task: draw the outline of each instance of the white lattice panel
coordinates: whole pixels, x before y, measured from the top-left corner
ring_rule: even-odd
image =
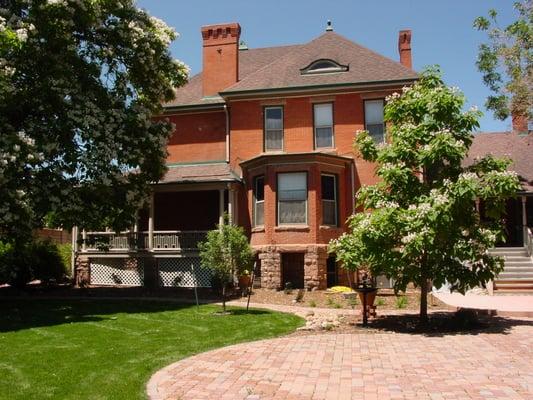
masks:
[[[96,258],[90,260],[90,283],[94,285],[111,285],[142,286],[144,278],[144,270],[143,261],[139,259],[111,258]]]
[[[163,258],[158,260],[159,280],[161,286],[170,287],[211,287],[211,274],[209,270],[201,267],[200,262],[200,258],[196,257],[183,257],[179,258]],[[191,265],[194,265],[194,276],[192,270]]]

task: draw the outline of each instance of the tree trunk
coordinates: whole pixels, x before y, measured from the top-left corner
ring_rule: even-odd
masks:
[[[225,314],[226,310],[226,287],[227,283],[225,282],[223,282],[222,293],[222,299],[223,311]]]
[[[428,281],[424,275],[421,278],[420,286],[421,292],[420,304],[419,323],[422,327],[423,326],[428,324],[428,313],[427,309],[428,305],[427,303],[428,287]]]

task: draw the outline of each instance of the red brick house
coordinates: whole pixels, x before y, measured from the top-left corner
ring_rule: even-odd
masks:
[[[360,185],[374,183],[373,165],[363,162],[354,153],[352,144],[356,130],[368,129],[377,142],[384,140],[383,105],[386,96],[416,81],[417,75],[411,68],[411,31],[400,31],[398,39],[399,61],[388,59],[335,33],[329,25],[324,33],[310,42],[299,45],[249,49],[240,42],[241,27],[237,23],[203,26],[203,70],[177,91],[175,101],[165,105],[164,117],[175,123],[175,131],[168,144],[168,172],[154,188],[150,209],[140,217],[139,224],[130,232],[119,235],[111,232],[99,233],[110,237],[111,250],[106,253],[86,247],[79,250],[78,280],[93,284],[110,284],[180,286],[209,286],[208,275],[200,268],[196,245],[208,229],[213,229],[226,211],[233,222],[244,227],[257,254],[261,286],[277,290],[290,281],[294,287],[325,288],[345,278],[326,251],[329,241],[345,232],[345,220],[354,210],[353,198]]]

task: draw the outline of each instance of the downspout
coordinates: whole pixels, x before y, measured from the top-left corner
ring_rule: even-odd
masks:
[[[230,148],[229,135],[230,127],[229,122],[230,124],[229,117],[229,111],[226,104],[224,104],[224,109],[226,120],[226,129],[225,133],[226,133],[225,139],[226,149],[225,148],[226,156],[226,162],[229,163],[230,157]]]
[[[352,215],[355,214],[355,169],[354,164],[355,166],[354,160],[351,164],[351,181],[352,201]]]

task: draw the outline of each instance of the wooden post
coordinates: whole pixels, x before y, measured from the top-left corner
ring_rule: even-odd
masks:
[[[82,247],[82,252],[85,252],[86,250],[87,233],[85,229],[83,229],[82,232],[82,240],[83,238]]]
[[[149,251],[153,251],[153,244],[154,222],[154,193],[151,193],[150,198],[149,210],[148,229],[148,249]]]

